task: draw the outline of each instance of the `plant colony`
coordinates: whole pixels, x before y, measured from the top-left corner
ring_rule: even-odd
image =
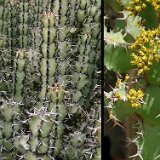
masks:
[[[29,0],[0,0],[0,97],[1,101],[0,108],[0,159],[7,160],[16,160],[20,159],[29,160],[51,160],[56,159],[73,160],[78,158],[80,160],[99,159],[100,154],[100,144],[98,137],[100,138],[99,121],[99,90],[98,86],[99,76],[97,73],[99,70],[100,44],[100,1],[96,0]]]

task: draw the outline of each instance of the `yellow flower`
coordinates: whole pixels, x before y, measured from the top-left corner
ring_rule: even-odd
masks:
[[[119,87],[120,84],[122,80],[118,78],[115,86],[116,88]]]
[[[114,94],[115,98],[120,99],[121,97],[120,93],[117,92]]]
[[[130,89],[127,95],[126,94],[127,99],[130,103],[133,108],[137,108],[141,106],[141,102],[144,96],[144,94],[142,90],[140,88],[137,92],[136,90],[132,88],[133,89]]]
[[[126,83],[129,79],[129,76],[130,75],[126,74],[124,82],[125,81]]]
[[[139,104],[137,103],[133,103],[130,105],[134,108],[138,108],[139,106]]]
[[[113,119],[114,115],[113,117],[113,111],[111,109],[109,112],[109,119]]]
[[[129,7],[127,7],[127,10],[132,12],[133,15],[135,15],[140,12],[144,9],[146,8],[146,4],[144,3],[140,0],[134,0],[129,3]]]
[[[159,61],[160,57],[158,53],[158,44],[160,45],[159,39],[155,38],[160,36],[160,27],[157,28],[159,29],[152,29],[154,30],[148,29],[149,30],[142,29],[140,34],[137,37],[134,43],[130,46],[129,45],[129,49],[134,49],[135,51],[135,52],[131,54],[133,58],[131,62],[131,64],[137,67],[138,69],[137,75],[143,74],[144,73],[149,70],[150,67],[149,67],[154,61],[157,62]]]

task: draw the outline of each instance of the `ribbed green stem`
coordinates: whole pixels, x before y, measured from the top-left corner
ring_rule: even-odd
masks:
[[[94,154],[97,144],[97,140],[94,141],[94,135],[90,134],[95,126],[95,121],[90,119],[99,118],[95,115],[97,108],[93,105],[92,112],[88,106],[91,103],[85,104],[86,100],[90,101],[91,96],[95,86],[88,83],[93,82],[92,78],[96,78],[94,71],[96,72],[97,61],[99,52],[98,44],[99,40],[98,34],[100,29],[95,25],[99,23],[94,16],[97,12],[91,14],[91,8],[95,6],[99,9],[96,2],[76,0],[49,0],[45,1],[39,0],[28,1],[24,0],[14,0],[10,1],[6,0],[0,7],[1,11],[6,10],[9,19],[5,18],[5,11],[3,17],[0,12],[0,20],[8,25],[8,29],[4,36],[9,37],[6,41],[5,49],[2,48],[0,58],[0,64],[6,72],[1,75],[5,77],[3,82],[0,86],[2,92],[7,84],[6,94],[2,96],[5,101],[0,109],[1,122],[4,126],[0,128],[0,145],[5,146],[0,155],[3,159],[6,156],[11,159],[35,160],[41,159],[45,160],[58,159],[66,159],[71,160],[79,158],[80,160],[89,159],[90,155],[86,151],[88,147],[92,147],[89,152]],[[89,146],[88,142],[93,142],[93,147]],[[87,86],[88,91],[82,91],[86,88]],[[95,35],[90,37],[90,33]],[[89,130],[84,128],[89,126]]]
[[[4,137],[3,144],[2,157],[6,157],[9,159],[15,159],[15,158],[17,154],[17,150],[15,149],[19,148],[18,144],[17,143],[17,137],[20,132],[20,128],[23,131],[21,119],[22,121],[22,115],[20,115],[21,111],[20,112],[21,103],[23,100],[22,89],[23,91],[23,81],[25,77],[24,69],[25,65],[25,54],[24,50],[19,50],[16,52],[15,69],[15,82],[14,97],[13,101],[4,102],[1,107],[1,113],[4,119],[3,123],[2,132],[2,136]]]

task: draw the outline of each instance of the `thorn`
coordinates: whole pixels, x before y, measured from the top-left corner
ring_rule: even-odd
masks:
[[[157,159],[160,158],[160,155],[158,155],[158,156],[153,159],[155,160]]]
[[[47,120],[42,117],[41,120],[45,121],[46,122],[51,122]]]
[[[112,105],[107,105],[109,106],[104,106],[105,108],[112,109]]]
[[[137,153],[131,156],[128,157],[130,158],[138,157],[142,160],[144,160],[141,154],[143,147],[143,143],[141,146],[137,145],[138,149],[137,148]]]
[[[144,140],[144,132],[142,131],[138,132],[135,133],[138,135],[140,135]],[[140,137],[139,136],[139,138],[140,138]]]
[[[154,118],[159,118],[160,116],[160,114],[159,114]]]

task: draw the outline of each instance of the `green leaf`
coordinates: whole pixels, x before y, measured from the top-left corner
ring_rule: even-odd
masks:
[[[146,124],[144,126],[144,141],[143,139],[144,144],[143,145],[142,156],[144,160],[156,160],[160,159],[158,157],[160,154],[160,133],[159,135],[160,131],[160,126],[152,127]]]
[[[124,47],[116,47],[116,48],[113,46],[108,46],[106,45],[104,49],[104,63],[107,68],[107,69],[112,70],[116,72],[123,73],[133,68],[133,67],[130,62],[131,62],[131,56]]]
[[[120,3],[124,6],[128,6],[129,4],[132,0],[120,0]]]
[[[148,87],[145,92],[144,103],[142,107],[142,108],[139,109],[138,112],[143,118],[145,123],[150,125],[155,126],[160,124],[160,106],[159,108],[160,100],[160,87],[150,86],[152,87]]]
[[[147,79],[150,84],[155,85],[160,85],[160,63],[154,63],[150,68],[150,69],[147,73]]]
[[[125,29],[127,33],[129,33],[135,40],[136,37],[140,32],[142,28],[141,24],[140,26],[141,18],[142,17],[136,16],[132,17],[134,16],[128,16],[126,20],[126,24],[127,24]],[[129,14],[128,12],[127,14]]]
[[[136,110],[132,108],[130,104],[127,102],[125,102],[121,100],[120,100],[116,102],[113,108],[113,113],[116,117],[117,119],[122,121],[123,120],[127,117],[134,113]]]
[[[131,13],[127,11],[123,11],[123,17],[121,18],[117,18],[115,22],[115,26],[116,30],[118,29],[119,31],[124,30],[125,30],[126,33],[128,33],[135,38],[139,33],[142,28],[141,24],[141,20],[142,20],[140,16],[133,16],[129,14]],[[121,37],[123,38],[122,34]]]
[[[118,2],[120,1],[114,0],[106,0],[104,1],[105,5],[109,6],[108,5],[113,9],[113,10],[117,12],[122,10],[122,7],[120,3]]]
[[[158,27],[158,23],[159,25],[158,20],[158,16],[157,11],[154,10],[153,6],[152,6],[148,3],[146,3],[147,5],[145,10],[140,13],[140,15],[144,21],[144,24],[146,28],[154,28]]]

